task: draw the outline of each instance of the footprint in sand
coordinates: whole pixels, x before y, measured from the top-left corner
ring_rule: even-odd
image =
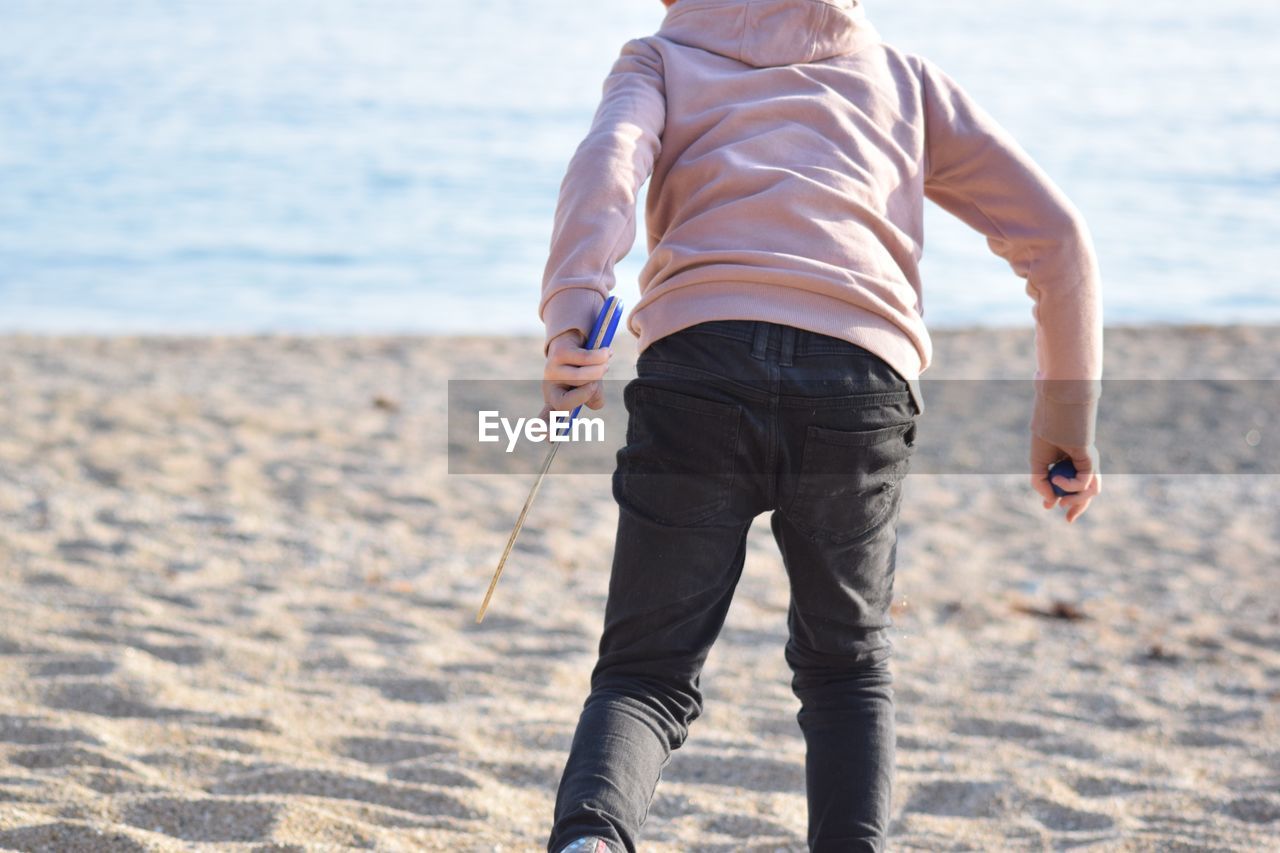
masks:
[[[1001,782],[954,780],[939,780],[921,784],[914,789],[905,807],[905,812],[915,812],[940,816],[968,818],[996,817],[1005,809],[1013,791],[1010,785]]]
[[[409,645],[419,642],[419,638],[413,635],[412,628],[407,626],[404,632],[387,631],[380,626],[386,622],[381,619],[376,626],[365,624],[359,619],[332,618],[315,623],[310,629],[311,634],[326,636],[353,637],[364,637],[378,644],[396,646]]]
[[[1235,639],[1270,651],[1280,651],[1280,631],[1274,632],[1269,632],[1246,626],[1235,626],[1229,630],[1230,636]]]
[[[270,720],[262,717],[242,715],[196,714],[190,718],[190,723],[218,728],[274,734],[281,734],[281,728]]]
[[[952,729],[954,733],[962,735],[1006,739],[1018,741],[1030,740],[1042,737],[1046,734],[1045,730],[1037,725],[1007,720],[994,720],[982,718],[970,717],[958,719]]]
[[[59,555],[69,562],[92,565],[100,561],[119,557],[129,552],[132,548],[128,543],[122,540],[111,542],[96,539],[80,538],[61,540],[55,545]]]
[[[713,784],[764,792],[792,792],[804,789],[804,768],[802,762],[787,762],[766,758],[680,750],[676,753],[666,775],[671,781],[684,784]]]
[[[70,658],[46,660],[31,663],[27,669],[33,677],[44,678],[49,678],[61,676],[102,676],[113,672],[118,666],[115,661],[98,658],[85,658],[76,657]]]
[[[187,643],[173,644],[167,644],[153,643],[141,640],[134,640],[128,643],[131,647],[141,650],[158,659],[181,666],[193,666],[204,662],[208,656],[207,650],[196,644]]]
[[[53,571],[28,572],[23,579],[23,583],[30,586],[65,587],[70,587],[74,586],[73,582],[64,575]]]
[[[1095,798],[1111,797],[1150,790],[1150,786],[1139,782],[1135,782],[1115,777],[1106,777],[1085,776],[1077,778],[1069,783],[1075,792],[1083,797]]]
[[[1100,830],[1113,828],[1115,822],[1109,815],[1076,809],[1053,801],[1041,799],[1032,799],[1024,804],[1023,810],[1047,828],[1058,831]]]
[[[210,792],[216,794],[252,795],[261,794],[298,795],[366,803],[426,817],[446,817],[479,820],[485,816],[446,792],[428,790],[418,786],[372,780],[331,771],[284,769],[269,769],[239,775],[213,786]]]
[[[111,758],[104,753],[79,745],[60,744],[25,750],[10,756],[10,762],[32,770],[53,770],[79,766],[132,772],[132,768],[128,765]]]
[[[82,730],[48,725],[38,718],[12,715],[0,715],[0,743],[6,743],[26,745],[55,744],[78,742],[98,745],[102,742],[95,736]]]
[[[1280,796],[1260,796],[1242,797],[1231,800],[1224,805],[1223,811],[1237,820],[1254,824],[1266,824],[1280,821]]]
[[[1210,748],[1233,747],[1246,748],[1247,744],[1239,739],[1225,735],[1210,728],[1185,729],[1174,736],[1173,741],[1179,745],[1200,748]]]
[[[255,801],[224,800],[208,798],[190,799],[160,797],[146,799],[131,804],[122,812],[124,822],[146,830],[193,842],[245,842],[260,841],[269,838],[278,818],[280,806],[274,803]]]
[[[450,788],[477,788],[482,787],[471,774],[463,770],[440,765],[436,759],[421,761],[412,761],[397,764],[387,769],[387,777],[393,780],[417,784],[425,784]]]
[[[659,791],[655,796],[650,807],[650,816],[662,820],[669,820],[690,815],[699,815],[702,811],[702,807],[696,804],[687,797],[675,793]]]
[[[504,785],[545,791],[554,789],[558,783],[564,762],[559,763],[549,762],[543,763],[521,762],[482,762],[477,767]]]
[[[150,849],[122,832],[101,830],[86,824],[67,821],[58,821],[38,825],[0,831],[0,848],[19,850],[55,850],[61,853],[147,853]]]
[[[703,832],[727,835],[733,838],[759,840],[767,837],[790,838],[793,832],[788,828],[764,819],[748,815],[727,813],[712,816],[699,821]]]
[[[450,698],[450,692],[448,686],[440,681],[423,678],[383,677],[373,677],[364,682],[375,688],[387,699],[415,703],[444,703]]]
[[[44,702],[47,707],[60,710],[75,711],[113,718],[160,718],[180,716],[184,711],[155,706],[146,701],[147,692],[141,688],[90,680],[57,682],[44,691]]]
[[[341,739],[336,743],[334,751],[343,756],[372,765],[390,764],[402,761],[418,759],[452,751],[448,746],[434,741],[413,739],[354,736]]]
[[[1066,756],[1073,758],[1087,760],[1098,760],[1102,754],[1098,748],[1086,741],[1066,736],[1059,736],[1053,735],[1027,745],[1031,748],[1045,755]]]
[[[241,754],[252,754],[258,752],[258,747],[250,743],[232,738],[220,737],[215,737],[203,741],[204,745],[211,749],[219,750]]]

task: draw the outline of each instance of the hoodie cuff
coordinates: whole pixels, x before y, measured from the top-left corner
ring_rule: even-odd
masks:
[[[1030,427],[1032,432],[1046,441],[1060,447],[1088,447],[1094,445],[1096,436],[1096,421],[1098,398],[1077,402],[1065,402],[1051,398],[1037,391]]]
[[[557,292],[544,304],[540,315],[546,327],[543,351],[544,357],[548,354],[549,346],[552,340],[559,335],[571,329],[579,331],[580,343],[585,342],[604,303],[604,298],[597,290],[581,287],[570,287]]]

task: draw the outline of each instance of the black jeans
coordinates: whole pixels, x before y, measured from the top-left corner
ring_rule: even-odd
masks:
[[[602,836],[614,851],[635,851],[659,778],[702,710],[700,671],[723,624],[744,563],[748,531],[755,516],[766,510],[790,580],[789,637],[784,652],[801,707],[797,718],[806,742],[809,847],[815,851],[882,850],[887,832],[894,767],[895,733],[889,655],[898,512],[921,409],[908,382],[879,357],[847,341],[773,323],[729,319],[695,325],[653,342],[639,357],[636,377],[624,389],[629,428],[612,478],[619,519],[599,656],[557,793],[549,852],[584,834]]]

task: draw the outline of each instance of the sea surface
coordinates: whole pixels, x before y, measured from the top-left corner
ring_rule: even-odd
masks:
[[[655,31],[665,11],[658,0],[340,0],[299,3],[281,0],[3,0],[0,4],[0,331],[115,332],[539,332],[536,310],[556,199],[565,166],[589,125],[603,80],[624,41]],[[926,0],[871,0],[867,10],[886,40],[935,60],[1007,126],[1085,213],[1099,248],[1107,323],[1280,321],[1280,4],[1241,0],[1211,3],[993,0],[963,5]],[[1020,279],[968,228],[932,208],[926,223],[924,319],[932,327],[978,324],[1031,325],[1031,302]],[[630,256],[617,267],[617,292],[632,306],[644,252],[642,228]]]

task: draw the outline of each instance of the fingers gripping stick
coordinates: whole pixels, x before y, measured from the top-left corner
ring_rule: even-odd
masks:
[[[503,569],[542,482],[554,459],[559,443],[551,441],[551,446],[513,529],[476,618],[477,623],[482,622]],[[606,348],[611,344],[623,310],[622,302],[615,296],[610,296],[605,302],[583,346],[590,350]],[[581,403],[572,410],[564,426],[566,434],[582,408]]]
[[[1049,481],[1055,495],[1059,497],[1076,494],[1076,492],[1064,489],[1054,482],[1054,478],[1060,476],[1070,479],[1075,478],[1078,473],[1070,458],[1065,458],[1053,464],[1050,468],[1048,473]]]

